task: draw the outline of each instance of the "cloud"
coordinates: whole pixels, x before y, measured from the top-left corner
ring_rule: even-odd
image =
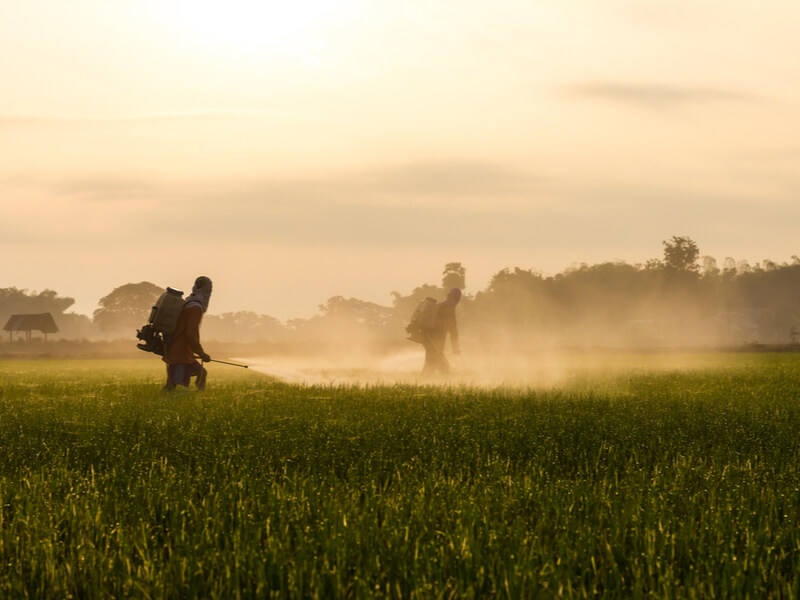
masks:
[[[495,208],[507,198],[528,199],[543,192],[552,182],[544,176],[536,175],[495,162],[476,160],[432,160],[356,171],[288,177],[234,179],[221,177],[215,178],[170,179],[145,173],[106,173],[69,177],[20,172],[3,176],[0,180],[9,186],[41,191],[58,196],[90,199],[123,200],[133,197],[160,197],[209,203],[225,202],[237,204],[270,205],[277,207],[286,205],[332,203],[347,205],[379,205],[438,204],[477,208],[484,206]]]
[[[269,120],[276,119],[317,120],[319,115],[297,111],[235,109],[207,108],[183,111],[169,111],[133,114],[121,114],[101,116],[37,115],[0,115],[0,129],[7,128],[73,127],[121,124],[159,124],[173,122],[208,122],[224,120]]]
[[[66,180],[56,182],[51,189],[58,194],[81,197],[97,201],[107,200],[111,201],[123,199],[149,197],[153,197],[159,193],[160,187],[157,182],[148,179],[131,177],[125,178],[103,177]]]
[[[339,204],[381,206],[398,205],[406,207],[410,204],[436,205],[478,209],[486,207],[497,208],[505,204],[529,203],[533,196],[541,194],[550,183],[548,178],[523,171],[496,162],[476,160],[459,160],[443,161],[431,160],[385,167],[378,167],[366,170],[303,178],[251,181],[241,185],[224,184],[236,197],[253,200],[268,200],[280,203],[293,202],[313,203],[333,201]],[[218,190],[211,189],[210,193],[217,194]]]
[[[547,179],[496,162],[475,160],[432,161],[305,177],[240,180],[227,178],[168,180],[141,174],[104,174],[79,177],[16,176],[3,178],[49,206],[49,214],[55,217],[54,207],[58,206],[64,216],[91,211],[95,218],[80,223],[78,236],[85,240],[113,232],[135,238],[144,233],[191,239],[197,232],[231,243],[246,240],[279,240],[285,243],[338,244],[399,244],[414,240],[435,245],[481,239],[487,232],[516,231],[512,238],[497,243],[517,245],[524,239],[524,224],[541,200]],[[16,211],[18,219],[26,211]],[[71,235],[65,230],[59,236]]]
[[[404,194],[433,194],[450,196],[497,194],[529,194],[540,189],[544,181],[542,177],[535,177],[497,163],[477,161],[451,161],[449,162],[422,162],[375,171],[361,176],[357,180],[365,188],[378,191],[386,191]]]
[[[704,105],[720,103],[739,103],[756,101],[757,97],[736,91],[710,87],[680,86],[651,83],[631,83],[607,81],[597,81],[571,85],[562,88],[567,95],[581,99],[596,100],[605,100],[651,110],[668,110],[695,105]]]
[[[192,203],[201,209],[190,218],[198,218],[197,229],[217,230],[220,234],[277,240],[286,242],[303,241],[318,245],[374,244],[378,246],[414,242],[434,245],[457,244],[466,238],[480,244],[483,238],[510,229],[519,232],[503,242],[502,235],[495,238],[497,243],[516,245],[524,239],[524,224],[536,210],[546,179],[490,161],[421,161],[416,163],[308,178],[282,179],[242,182],[223,181],[215,185],[180,192],[186,199],[181,206]]]
[[[748,194],[733,194],[725,189],[697,189],[683,182],[667,186],[650,181],[621,185],[592,181],[582,185],[516,169],[498,162],[475,160],[428,161],[303,178],[187,180],[171,181],[146,176],[101,176],[50,180],[41,189],[39,205],[11,210],[9,230],[16,232],[15,244],[61,243],[65,247],[82,244],[122,246],[180,244],[190,247],[210,243],[217,252],[233,252],[237,248],[284,248],[289,257],[295,248],[318,252],[322,258],[333,248],[374,248],[376,252],[392,248],[412,247],[440,253],[447,249],[476,248],[542,258],[551,249],[565,255],[594,243],[600,247],[612,239],[659,240],[691,224],[689,233],[701,239],[715,223],[764,223],[753,235],[762,236],[768,220],[796,224],[797,204],[778,201],[787,194],[754,182],[753,187],[761,190],[759,209],[755,209]],[[764,200],[776,197],[766,210]]]
[[[39,192],[56,197],[74,200],[99,200],[112,201],[136,198],[154,197],[161,193],[163,185],[158,179],[144,175],[121,175],[109,174],[74,177],[63,177],[26,173],[15,173],[0,177],[0,182],[10,189]]]

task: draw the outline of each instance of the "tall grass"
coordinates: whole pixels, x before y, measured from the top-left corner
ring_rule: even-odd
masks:
[[[56,598],[427,597],[796,597],[800,592],[800,360],[791,354],[710,358],[705,368],[656,370],[647,366],[587,372],[546,389],[391,386],[289,386],[252,374],[215,372],[208,393],[161,395],[162,370],[145,361],[4,362],[0,372],[0,596]]]

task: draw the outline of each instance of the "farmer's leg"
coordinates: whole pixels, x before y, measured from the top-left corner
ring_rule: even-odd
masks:
[[[449,374],[449,363],[443,352],[443,341],[441,340],[429,337],[424,344],[426,352],[425,358],[425,362],[423,370],[423,375],[430,375],[438,372],[444,374]]]
[[[196,377],[196,385],[199,390],[204,390],[205,388],[207,373],[206,369],[197,361],[194,361],[193,363],[186,365],[186,373],[187,387],[191,377]]]
[[[166,365],[166,369],[167,375],[166,382],[162,390],[166,392],[170,392],[174,390],[176,386],[172,381],[172,365]]]
[[[425,358],[422,373],[424,375],[430,375],[436,370],[436,359],[437,351],[431,340],[428,338],[422,343],[425,350]]]
[[[181,386],[188,387],[190,377],[187,371],[187,365],[182,363],[178,363],[168,366],[168,383],[172,386],[173,390],[177,386]]]
[[[435,367],[437,371],[444,375],[449,375],[450,371],[450,367],[449,362],[443,352],[442,352],[437,348],[436,352],[435,361]]]
[[[444,375],[448,375],[450,371],[449,363],[444,353],[446,337],[446,333],[437,332],[432,337],[432,345],[434,349],[433,359],[434,361],[434,369]]]
[[[198,390],[204,391],[206,386],[207,372],[205,368],[201,366],[201,372],[197,375],[196,384]]]

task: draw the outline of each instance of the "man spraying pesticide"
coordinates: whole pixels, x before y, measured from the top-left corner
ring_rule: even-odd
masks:
[[[167,381],[163,389],[171,392],[178,386],[188,387],[193,376],[198,390],[204,390],[206,385],[207,371],[195,358],[200,358],[203,363],[212,361],[211,357],[205,352],[200,341],[199,328],[202,318],[208,307],[212,290],[212,281],[207,277],[201,276],[196,279],[191,293],[184,301],[180,291],[169,288],[158,300],[152,311],[147,325],[137,332],[137,337],[144,342],[137,345],[140,349],[161,355],[167,366]],[[223,363],[238,366],[247,367],[231,363]]]
[[[455,310],[463,294],[459,288],[452,288],[448,294],[446,300],[437,304],[435,299],[427,298],[417,307],[406,330],[409,334],[409,340],[423,344],[425,351],[425,361],[422,374],[427,376],[437,373],[447,376],[450,372],[450,365],[444,353],[446,339],[449,333],[454,355],[460,354],[459,339]]]

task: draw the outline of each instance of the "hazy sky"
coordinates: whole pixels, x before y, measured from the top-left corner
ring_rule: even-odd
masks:
[[[283,318],[310,316],[330,295],[344,295],[389,304],[392,289],[406,293],[421,283],[438,283],[444,263],[460,260],[467,269],[469,293],[484,288],[497,270],[517,266],[552,274],[578,263],[621,259],[634,264],[662,255],[661,241],[675,235],[691,235],[704,255],[784,262],[800,252],[800,3],[796,0],[445,0],[279,0],[0,0],[0,251],[3,257],[0,286],[52,290],[76,298],[76,311],[90,314],[99,298],[121,284],[145,280],[188,289],[196,275],[206,274],[216,282],[210,313],[247,309]]]

